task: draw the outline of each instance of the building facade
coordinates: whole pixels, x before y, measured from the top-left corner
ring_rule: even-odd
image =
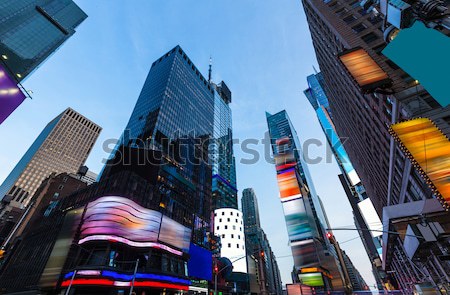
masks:
[[[368,286],[359,272],[355,267],[352,262],[350,258],[346,253],[345,251],[341,251],[343,252],[343,256],[346,268],[348,271],[350,278],[352,284],[353,290],[358,291],[369,290]]]
[[[385,30],[389,24],[382,14],[377,13],[380,9],[372,10],[357,1],[320,1],[306,0],[302,2],[307,18],[317,58],[324,80],[325,88],[337,133],[342,137],[347,137],[346,150],[379,217],[383,222],[383,268],[390,275],[385,279],[407,294],[428,286],[437,289],[448,290],[448,281],[445,273],[449,272],[449,262],[438,258],[446,255],[449,241],[446,237],[448,230],[448,215],[438,199],[422,176],[422,171],[415,168],[404,148],[396,142],[389,132],[391,125],[419,117],[429,118],[447,137],[449,133],[449,106],[442,107],[435,98],[430,95],[421,84],[383,54],[386,45]],[[359,50],[365,52],[368,61],[376,65],[389,81],[387,88],[383,89],[375,85],[370,89],[361,86],[361,76],[352,72],[345,66],[344,57]],[[399,233],[409,230],[414,232],[420,223],[438,225],[439,229],[431,234],[433,242],[423,239],[423,232],[411,240]],[[418,245],[411,248],[411,244]]]
[[[84,164],[96,141],[101,131],[101,127],[91,121],[72,109],[68,108],[49,123],[40,134],[4,181],[0,188],[0,195],[2,199],[2,205],[1,216],[8,216],[11,211],[23,212],[29,204],[32,197],[44,179],[53,173],[57,174],[66,172],[76,174],[81,166]],[[12,221],[4,225],[4,231],[1,232],[4,239],[11,227],[17,220],[16,216]]]
[[[247,249],[247,262],[249,271],[250,287],[252,293],[260,294],[282,294],[282,285],[280,273],[275,255],[273,252],[268,239],[264,231],[261,227],[260,223],[258,203],[256,195],[252,188],[245,188],[242,193],[242,197],[241,201],[244,220],[244,227]]]
[[[326,290],[341,290],[345,288],[341,271],[337,259],[336,252],[327,237],[328,222],[320,200],[316,192],[304,158],[298,138],[286,111],[282,111],[273,115],[266,113],[272,149],[275,161],[277,179],[280,191],[280,199],[282,204],[289,236],[290,244],[294,260],[294,270],[292,275],[294,282],[301,282],[306,285],[311,284],[310,277],[318,278],[314,283],[319,288]],[[306,270],[314,269],[314,272],[306,274]]]

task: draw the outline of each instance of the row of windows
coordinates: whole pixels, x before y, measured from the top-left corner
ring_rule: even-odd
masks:
[[[231,222],[231,219],[229,218],[227,218],[227,222]],[[236,217],[235,222],[238,223],[239,223],[239,221]],[[219,221],[220,224],[222,222],[222,218],[220,218]],[[243,224],[243,221],[241,221],[240,224]]]
[[[222,239],[225,239],[226,237],[225,233],[224,235],[223,233],[221,236]],[[231,234],[231,239],[234,239],[235,237],[235,235],[233,234]],[[241,236],[239,235],[237,235],[237,239],[240,239]]]
[[[225,225],[224,228],[226,231],[228,229],[228,225]],[[234,224],[232,227],[233,230],[236,230],[236,226]],[[220,226],[218,226],[217,225],[216,230],[220,230]],[[239,229],[242,233],[242,227],[239,227]]]
[[[225,211],[222,211],[221,215],[224,216],[225,215]],[[230,211],[230,215],[233,216],[233,211]],[[239,213],[236,213],[236,216],[239,217]],[[213,215],[217,217],[217,213],[216,213]]]
[[[236,244],[236,248],[239,249],[242,247],[242,249],[244,249],[244,245]],[[229,247],[227,248],[232,248],[232,244],[230,243],[229,242],[227,246]]]

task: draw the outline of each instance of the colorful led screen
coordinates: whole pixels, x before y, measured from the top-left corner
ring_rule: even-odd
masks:
[[[301,193],[298,181],[295,170],[295,168],[291,168],[283,171],[278,174],[277,175],[277,179],[280,192],[280,198],[284,201],[285,201],[297,198],[301,196]]]
[[[363,90],[372,90],[379,87],[383,87],[388,85],[391,81],[388,76],[383,70],[372,58],[364,49],[360,48],[356,48],[345,52],[339,55],[340,60],[361,88]]]
[[[13,78],[12,79],[8,73],[0,63],[0,124],[24,101],[26,97],[17,85]]]
[[[317,273],[303,273],[298,275],[300,280],[302,284],[313,287],[319,287],[324,286],[324,281],[321,273],[319,272],[315,272]]]
[[[81,227],[80,244],[90,241],[97,240],[101,240],[114,241],[124,243],[134,247],[150,247],[159,248],[173,253],[179,255],[183,254],[181,252],[159,243],[160,242],[188,252],[191,234],[191,230],[175,221],[163,215],[159,212],[145,208],[126,198],[114,196],[107,196],[98,199],[88,204]]]
[[[448,209],[450,202],[450,140],[436,127],[432,121],[427,118],[419,118],[392,125],[391,129],[391,133],[401,145],[407,155],[435,193],[440,199],[444,207]]]
[[[309,223],[309,220],[306,211],[303,198],[296,199],[282,203],[288,232],[289,236],[289,240],[292,242],[310,239],[313,237],[312,233],[312,229]]]
[[[300,269],[305,267],[316,266],[319,260],[313,238],[309,240],[307,240],[296,242],[291,243],[291,249],[294,260],[294,264],[296,269]]]

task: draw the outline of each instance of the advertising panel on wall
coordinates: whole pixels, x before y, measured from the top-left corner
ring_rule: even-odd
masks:
[[[201,247],[191,243],[190,246],[189,253],[190,257],[188,263],[188,273],[189,277],[192,277],[198,279],[203,279],[208,281],[212,281],[212,256],[211,252]]]
[[[298,275],[299,278],[302,284],[313,287],[320,287],[324,286],[324,282],[323,278],[322,273],[318,272],[313,272],[315,273],[302,273]]]
[[[291,244],[291,248],[294,260],[294,264],[297,270],[306,267],[312,266],[316,266],[319,261],[313,239],[306,240],[292,243]]]
[[[292,242],[310,239],[313,237],[312,229],[309,223],[309,220],[306,211],[303,198],[296,199],[282,203],[284,213],[288,232],[290,242]]]
[[[405,153],[437,196],[446,210],[449,210],[450,200],[450,141],[434,123],[429,118],[416,118],[411,120],[392,125],[390,131],[393,136],[400,144]]]
[[[81,216],[83,212],[83,209],[75,209],[66,213],[63,224],[51,253],[41,277],[39,285],[42,287],[51,287],[55,286],[58,280],[62,270],[71,246],[74,237],[76,233],[81,220]]]
[[[135,247],[152,247],[162,249],[177,255],[182,255],[182,252],[170,247],[175,247],[187,253],[189,250],[189,245],[191,237],[191,229],[188,228],[156,211],[145,208],[127,198],[115,196],[106,196],[98,199],[88,204],[81,228],[79,244],[96,240],[113,241],[123,243]]]
[[[301,193],[298,181],[295,170],[295,168],[292,168],[288,169],[278,173],[277,176],[278,186],[279,184],[280,197],[283,202],[286,201],[301,197]]]
[[[17,85],[15,81],[9,74],[4,67],[0,63],[0,124],[2,124],[5,119],[25,100],[26,96]]]

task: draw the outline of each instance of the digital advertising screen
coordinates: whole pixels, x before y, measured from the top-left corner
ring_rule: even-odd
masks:
[[[299,198],[291,201],[283,202],[282,204],[289,236],[289,240],[292,242],[310,239],[313,237],[312,229],[309,223],[309,220],[306,211],[303,198]]]
[[[167,244],[171,245],[183,250],[184,252],[188,252],[190,247],[191,235],[192,231],[188,228],[173,220],[165,216],[163,216],[159,237],[159,241],[163,242]]]
[[[316,272],[314,273],[303,273],[298,275],[299,278],[302,284],[313,287],[320,287],[324,286],[324,282],[322,274],[320,272]]]
[[[285,201],[301,197],[301,193],[298,181],[295,170],[295,168],[290,168],[292,169],[285,170],[277,174],[277,180],[279,188],[280,193],[280,197],[282,201]]]
[[[189,277],[211,281],[212,279],[212,253],[205,249],[192,243],[190,245],[189,253],[190,257],[188,263],[188,273]]]

